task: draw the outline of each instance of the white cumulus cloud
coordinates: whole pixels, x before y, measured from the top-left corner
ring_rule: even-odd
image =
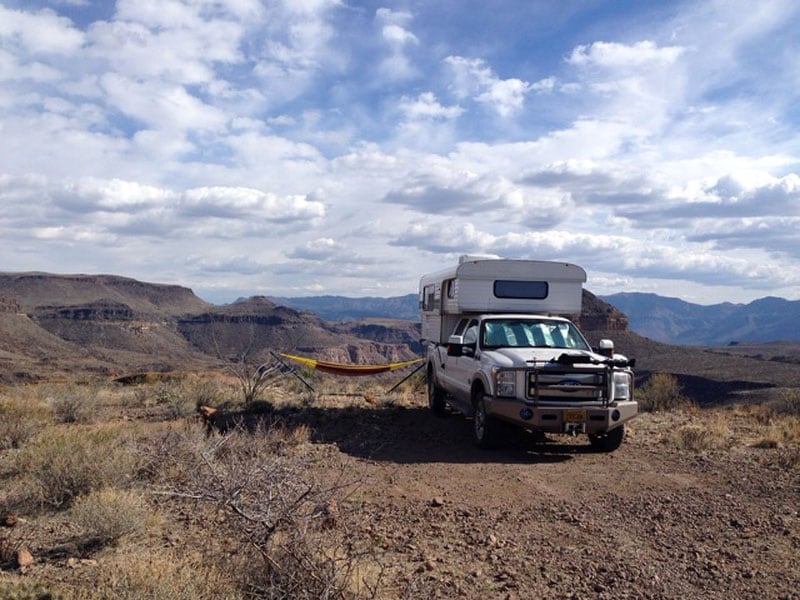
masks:
[[[472,97],[475,101],[485,104],[494,110],[502,117],[509,117],[523,108],[526,95],[536,88],[527,82],[516,78],[502,79],[495,75],[491,68],[481,59],[470,59],[459,56],[449,56],[444,60],[453,72],[452,90],[459,97]]]

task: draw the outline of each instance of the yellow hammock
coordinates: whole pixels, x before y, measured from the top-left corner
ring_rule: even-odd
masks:
[[[323,361],[282,353],[280,353],[280,356],[317,370],[338,375],[353,376],[363,376],[376,374],[400,369],[425,360],[422,358],[418,358],[413,360],[383,365],[352,365]]]

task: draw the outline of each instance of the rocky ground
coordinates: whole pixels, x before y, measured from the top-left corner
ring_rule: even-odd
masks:
[[[366,554],[365,568],[379,598],[531,599],[536,598],[641,598],[800,599],[800,457],[796,441],[787,444],[765,434],[762,414],[734,408],[644,414],[633,421],[623,446],[612,454],[591,453],[585,439],[555,436],[544,442],[527,435],[514,435],[501,450],[487,451],[476,448],[471,439],[471,422],[455,414],[439,420],[428,412],[422,392],[396,400],[367,395],[342,398],[320,396],[300,409],[295,401],[283,402],[271,417],[289,428],[301,427],[309,432],[299,448],[307,459],[307,476],[322,481],[341,476],[349,482],[347,497],[339,499],[330,525]],[[109,560],[103,552],[66,556],[52,552],[55,526],[42,523],[29,540],[35,560],[23,570],[7,565],[0,579],[81,585]],[[204,546],[218,558],[228,546],[221,529],[208,526],[210,516],[179,502],[163,506],[168,519],[158,542],[182,552]],[[680,447],[674,435],[686,427],[712,427],[728,439],[711,451]]]
[[[334,434],[337,450],[362,480],[364,528],[371,542],[392,566],[388,575],[397,596],[438,598],[800,598],[800,470],[795,452],[778,448],[757,448],[741,445],[725,451],[699,452],[676,450],[669,435],[682,425],[704,416],[645,414],[632,424],[625,444],[613,454],[590,453],[584,440],[554,437],[555,443],[535,444],[524,437],[510,441],[504,449],[488,452],[471,447],[469,422],[457,416],[436,421],[421,408],[411,408],[353,426],[374,433],[355,447],[350,438]]]

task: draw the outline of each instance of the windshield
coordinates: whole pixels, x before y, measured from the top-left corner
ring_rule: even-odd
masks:
[[[505,347],[519,348],[538,347],[590,350],[586,342],[575,326],[568,322],[543,319],[495,319],[484,321],[481,328],[481,348],[486,349]]]

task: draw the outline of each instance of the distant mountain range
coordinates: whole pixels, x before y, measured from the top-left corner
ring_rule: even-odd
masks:
[[[707,306],[687,302],[679,299],[644,293],[618,293],[600,298],[628,316],[629,326],[633,332],[659,342],[681,345],[728,345],[734,342],[766,342],[784,340],[800,340],[800,301],[790,301],[770,296],[747,304],[724,303]],[[326,320],[342,322],[373,318],[389,318],[415,320],[419,318],[417,294],[409,294],[404,296],[385,298],[374,297],[356,298],[337,296],[296,297],[274,297],[270,299],[277,304],[314,313]]]
[[[294,309],[313,312],[325,320],[340,322],[373,318],[390,318],[406,320],[419,320],[418,294],[409,294],[402,296],[384,298],[378,297],[368,297],[354,298],[328,295],[311,297],[270,297],[269,299],[276,304],[289,307]]]
[[[295,297],[272,297],[268,299],[278,305],[285,306],[295,310],[311,312],[325,320],[336,322],[345,322],[375,319],[387,319],[419,321],[419,306],[417,293],[388,298],[372,297],[355,298],[338,296]],[[583,290],[582,311],[576,322],[584,331],[624,331],[628,329],[628,319],[612,306],[595,296],[587,290]]]
[[[660,342],[683,345],[728,345],[739,342],[766,342],[784,340],[800,340],[800,301],[791,301],[774,297],[767,297],[745,304],[723,303],[707,306],[690,303],[676,298],[664,297],[655,294],[631,292],[602,296],[604,300],[627,315],[631,330],[638,334]]]

